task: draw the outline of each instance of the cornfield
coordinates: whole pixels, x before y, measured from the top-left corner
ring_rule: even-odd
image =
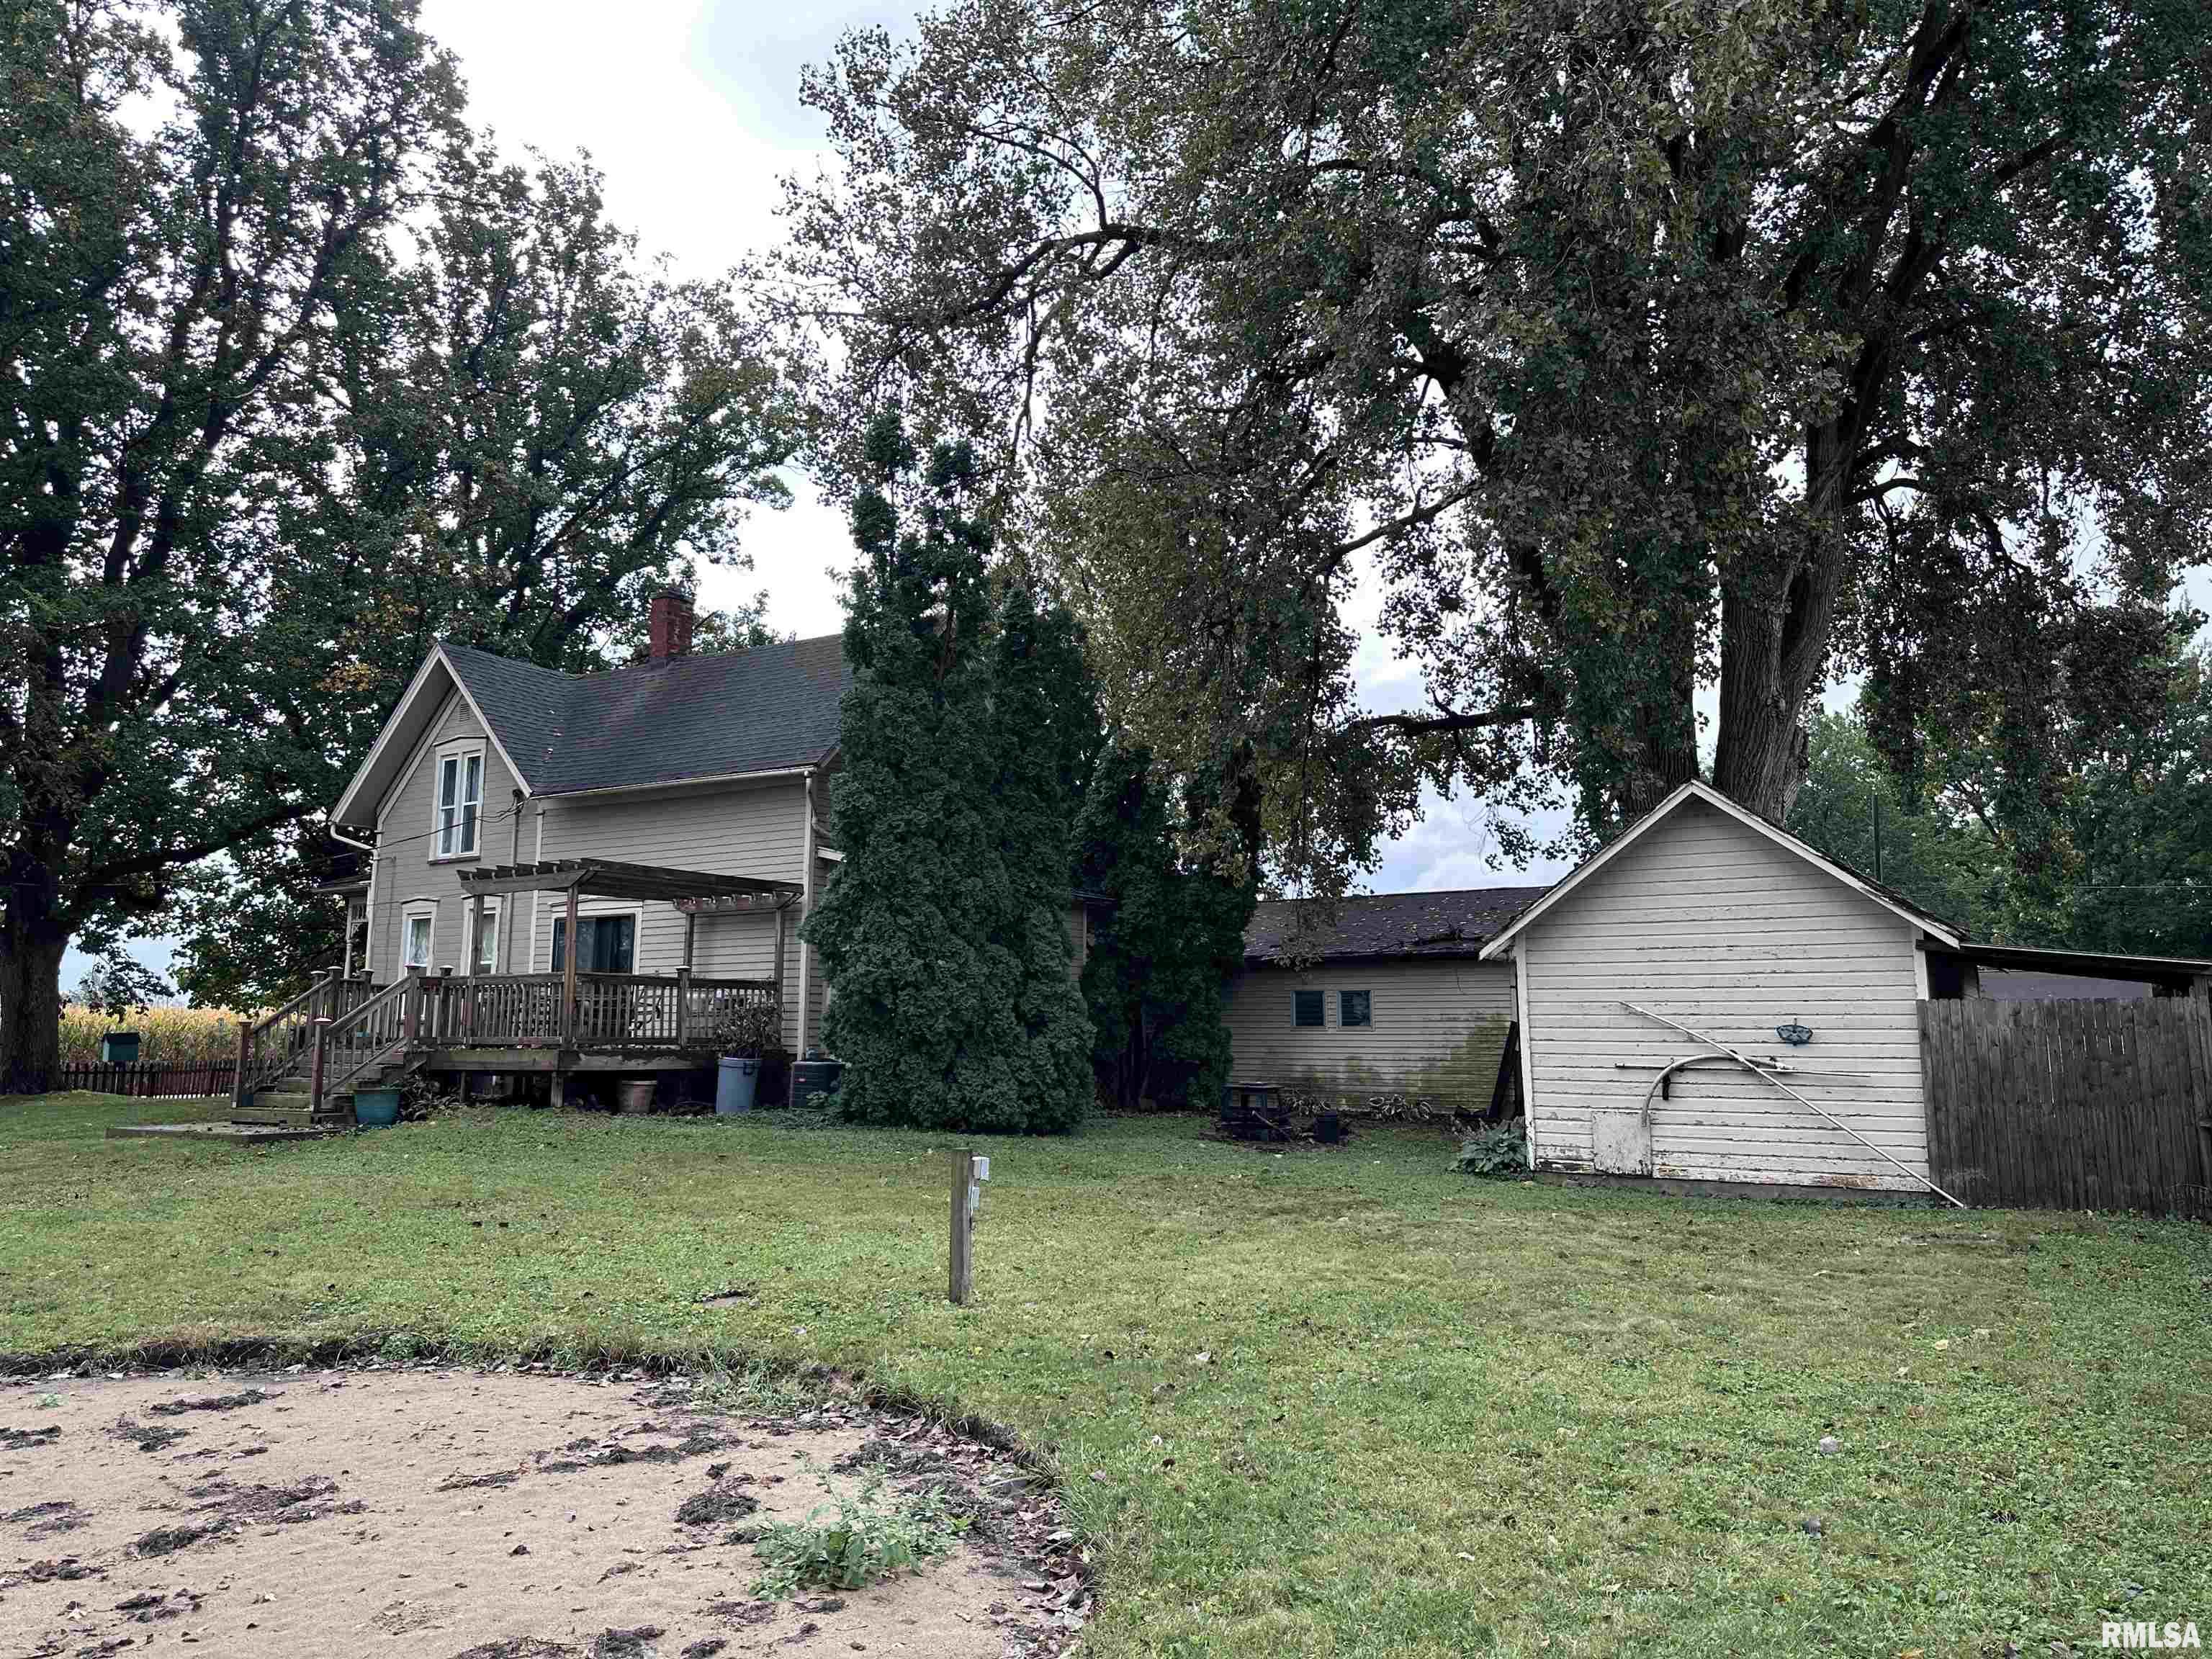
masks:
[[[64,1007],[60,1026],[60,1064],[66,1066],[97,1063],[100,1036],[112,1030],[131,1030],[141,1034],[138,1060],[145,1064],[183,1066],[220,1064],[235,1056],[236,1027],[241,1016],[225,1009],[156,1007],[120,1021],[111,1021],[81,1006],[70,1005]]]

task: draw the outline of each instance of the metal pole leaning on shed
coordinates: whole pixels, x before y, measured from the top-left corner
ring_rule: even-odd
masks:
[[[1620,1006],[1636,1014],[1657,1022],[1715,1048],[1820,1115],[1832,1126],[1850,1136],[1901,1171],[1961,1210],[1970,1207],[1926,1176],[1921,1174],[1814,1102],[1788,1085],[1752,1058],[1720,1041],[1656,1012],[1624,1000]],[[1645,1105],[1648,1111],[1650,1095],[1647,1093]]]

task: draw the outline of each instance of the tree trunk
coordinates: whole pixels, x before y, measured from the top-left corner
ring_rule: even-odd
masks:
[[[1779,606],[1763,603],[1731,585],[1722,595],[1722,665],[1714,787],[1747,808],[1778,825],[1786,817],[1802,774],[1807,738],[1802,722],[1802,693],[1793,696],[1783,682],[1779,649]]]
[[[53,1086],[58,1067],[61,963],[68,941],[67,932],[13,910],[0,926],[0,1095],[47,1093]]]
[[[1671,654],[1669,682],[1657,696],[1639,702],[1633,714],[1633,728],[1638,753],[1624,803],[1623,823],[1631,822],[1660,803],[1681,785],[1699,777],[1695,708],[1693,645],[1687,629],[1682,647]]]
[[[1827,648],[1844,571],[1844,542],[1838,520],[1844,484],[1841,459],[1851,441],[1824,428],[1808,434],[1808,528],[1803,545],[1785,559],[1747,562],[1723,576],[1718,739],[1713,783],[1721,793],[1778,825],[1787,817],[1807,773],[1808,738],[1803,719],[1828,662]]]

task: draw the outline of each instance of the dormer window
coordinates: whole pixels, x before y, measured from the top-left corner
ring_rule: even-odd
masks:
[[[438,763],[432,857],[439,859],[472,857],[477,853],[483,789],[483,752],[481,747],[441,752]]]

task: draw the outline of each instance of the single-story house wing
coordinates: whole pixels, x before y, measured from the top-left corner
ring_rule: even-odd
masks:
[[[1539,885],[1358,896],[1329,905],[1295,899],[1261,901],[1247,928],[1244,966],[1229,988],[1224,1008],[1237,1077],[1267,1079],[1293,1096],[1363,1110],[1419,1101],[1437,1109],[1482,1114],[1493,1107],[1515,1007],[1513,964],[1480,960],[1482,946],[1516,913],[1547,890]]]

